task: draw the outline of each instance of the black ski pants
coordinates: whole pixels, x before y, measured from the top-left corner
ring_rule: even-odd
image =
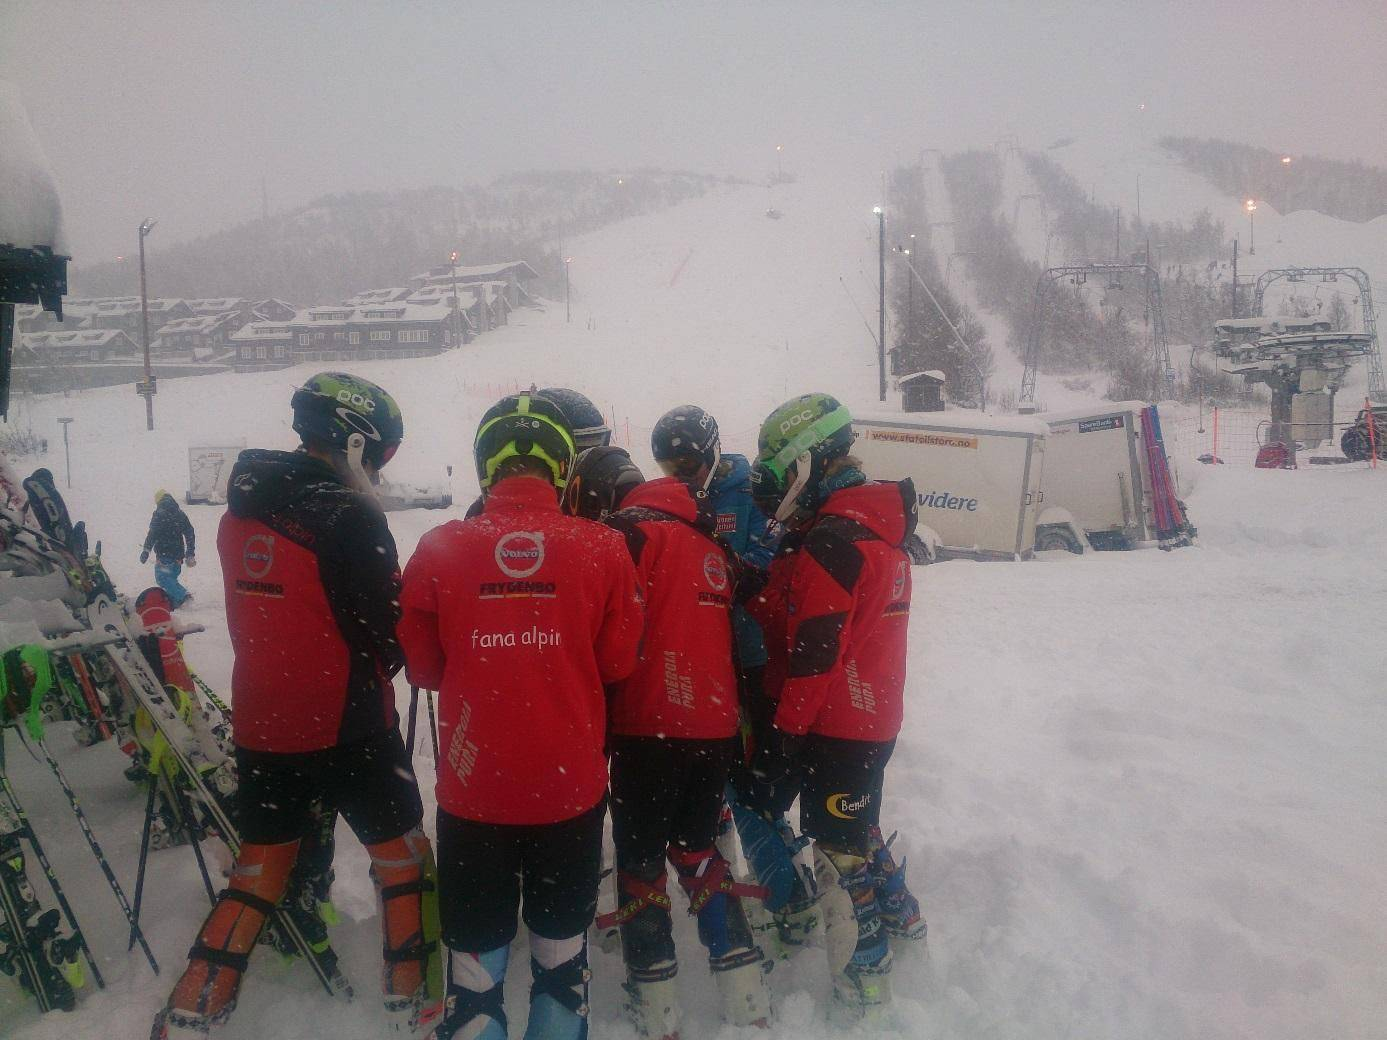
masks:
[[[614,844],[619,869],[643,863],[663,863],[667,846],[673,844],[694,852],[714,846],[728,777],[739,751],[739,739],[688,740],[614,735],[611,739],[611,794]]]
[[[509,944],[517,933],[517,917],[521,910],[528,930],[546,939],[563,940],[583,933],[594,920],[601,867],[601,852],[606,800],[572,819],[546,824],[524,825],[486,823],[459,818],[440,808],[437,815],[440,913],[444,943],[452,950],[475,953],[487,952]]]

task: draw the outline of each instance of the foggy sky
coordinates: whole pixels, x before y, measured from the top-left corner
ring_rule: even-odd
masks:
[[[1027,148],[1144,119],[1157,131],[1224,137],[1288,151],[1387,164],[1387,4],[1377,0],[1304,0],[1108,3],[980,2],[733,4],[518,3],[220,2],[133,0],[0,0],[0,76],[16,82],[57,175],[77,267],[134,249],[139,219],[152,214],[165,243],[187,239],[260,215],[262,176],[274,211],[328,192],[462,184],[518,169],[664,166],[761,178],[775,165],[775,144],[784,144],[786,168],[852,162],[876,171],[924,147],[986,146],[1010,132]]]

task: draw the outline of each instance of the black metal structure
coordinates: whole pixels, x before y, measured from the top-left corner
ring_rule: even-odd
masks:
[[[1148,262],[1111,261],[1079,262],[1048,268],[1037,281],[1031,325],[1026,347],[1019,405],[1028,406],[1034,411],[1036,381],[1050,296],[1054,285],[1062,279],[1069,278],[1077,285],[1083,285],[1089,275],[1107,275],[1114,287],[1120,287],[1120,276],[1125,273],[1137,274],[1142,277],[1147,311],[1151,318],[1153,349],[1152,401],[1160,398],[1162,389],[1173,390],[1174,372],[1170,361],[1159,274]]]
[[[1356,267],[1316,267],[1302,268],[1292,267],[1265,271],[1257,279],[1255,285],[1255,315],[1262,316],[1265,293],[1271,285],[1282,279],[1292,282],[1299,282],[1315,276],[1326,282],[1334,281],[1341,276],[1351,279],[1357,285],[1364,333],[1371,337],[1371,347],[1367,354],[1369,373],[1369,396],[1373,402],[1387,402],[1387,386],[1385,382],[1369,275],[1363,269]]]
[[[61,298],[67,291],[67,256],[55,254],[47,247],[20,248],[0,243],[0,418],[7,418],[11,384],[11,372],[15,329],[14,308],[16,304],[38,304],[61,320]]]

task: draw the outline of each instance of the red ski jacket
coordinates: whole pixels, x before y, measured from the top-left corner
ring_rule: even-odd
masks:
[[[619,535],[597,523],[561,514],[553,486],[536,477],[513,476],[494,485],[478,518],[442,524],[424,536],[405,570],[400,633],[411,684],[440,691],[437,803],[453,816],[485,823],[542,824],[567,820],[595,807],[607,785],[605,685],[625,678],[634,668],[643,618],[635,570]]]
[[[786,733],[876,742],[895,740],[901,727],[906,666],[907,632],[912,584],[909,558],[900,546],[913,531],[916,520],[914,484],[909,481],[867,483],[833,492],[806,530],[786,539],[772,567],[766,588],[748,604],[748,610],[764,628],[769,655],[765,680],[767,694],[777,702],[775,725]]]
[[[377,503],[346,486],[328,464],[300,452],[243,451],[230,477],[227,512],[220,523],[217,542],[224,582],[228,625],[235,657],[232,680],[234,742],[241,747],[264,752],[307,752],[362,740],[389,730],[397,723],[391,677],[403,661],[394,633],[398,615],[399,572],[396,547]]]
[[[713,537],[716,519],[708,509],[700,512],[687,485],[674,478],[662,478],[636,486],[606,523],[623,534],[638,571],[646,603],[646,621],[639,662],[630,676],[616,687],[610,705],[613,734],[711,740],[734,736],[738,723],[737,685],[734,669],[731,618],[733,572],[724,549]]]

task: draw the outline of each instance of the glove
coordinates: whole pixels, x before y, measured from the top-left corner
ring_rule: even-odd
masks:
[[[191,554],[186,557],[186,564],[189,568],[193,568],[197,566],[196,558]]]
[[[768,570],[757,567],[743,560],[739,560],[740,565],[737,572],[737,581],[735,591],[735,602],[739,605],[744,605],[761,594],[768,583],[769,577]]]
[[[141,551],[139,559],[141,564],[147,563],[149,556],[149,550],[146,549]]]
[[[802,749],[803,737],[789,734],[772,725],[760,746],[755,749],[750,766],[752,774],[759,783],[773,785],[785,779],[796,765]]]

